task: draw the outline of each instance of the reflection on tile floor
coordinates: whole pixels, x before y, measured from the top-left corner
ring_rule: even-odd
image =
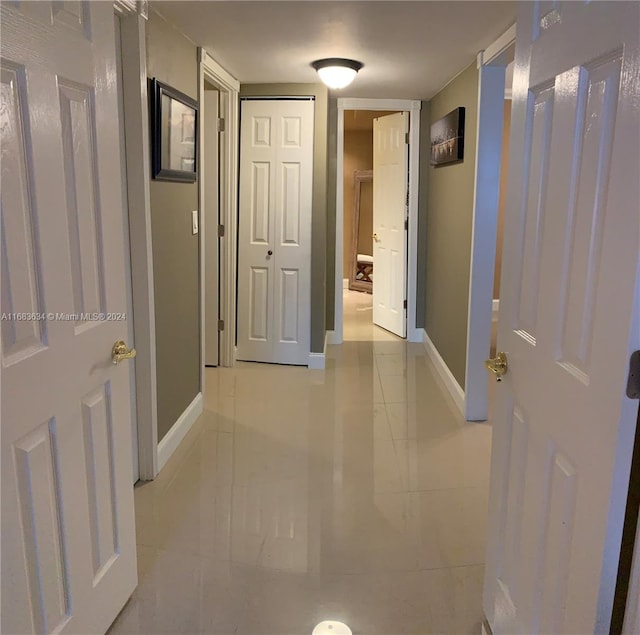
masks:
[[[371,295],[345,292],[345,344],[329,348],[326,371],[240,362],[234,369],[207,369],[205,412],[156,481],[135,488],[140,585],[109,633],[163,633],[263,635],[307,635],[322,620],[335,619],[347,623],[356,635],[479,634],[491,432],[489,425],[464,423],[441,388],[421,345],[408,343],[371,325]]]

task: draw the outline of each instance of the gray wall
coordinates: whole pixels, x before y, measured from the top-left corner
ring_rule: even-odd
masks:
[[[430,102],[422,100],[420,115],[420,142],[419,177],[418,224],[417,257],[416,302],[416,328],[425,328],[426,294],[426,261],[428,197],[430,166],[429,160],[430,154]]]
[[[336,195],[337,185],[336,181],[337,161],[337,121],[338,117],[337,98],[330,96],[328,105],[327,136],[328,149],[327,166],[327,242],[326,250],[327,256],[326,281],[326,330],[333,330],[335,326],[335,253],[336,231]]]
[[[421,163],[421,172],[428,171],[426,192],[421,186],[420,210],[426,213],[426,258],[424,264],[425,276],[425,330],[459,383],[464,388],[466,358],[467,321],[475,165],[478,85],[478,73],[475,62],[458,76],[430,101],[430,123],[434,122],[458,106],[466,107],[464,161],[435,168],[429,165],[428,144],[423,135]]]
[[[191,233],[191,211],[198,208],[198,185],[194,184],[156,181],[151,180],[150,189],[155,303],[158,411],[158,440],[162,439],[200,390],[199,256],[198,236]],[[146,29],[147,68],[149,77],[155,77],[196,99],[198,82],[197,48],[155,12],[151,11]]]
[[[331,258],[327,245],[327,113],[328,91],[323,84],[243,84],[240,90],[240,96],[290,96],[309,95],[315,96],[314,162],[313,181],[311,271],[311,352],[323,352],[325,331],[327,258]]]

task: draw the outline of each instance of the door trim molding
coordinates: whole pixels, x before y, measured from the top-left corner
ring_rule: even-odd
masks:
[[[225,119],[225,130],[219,134],[220,150],[219,167],[220,171],[219,208],[220,222],[225,228],[225,238],[220,240],[219,295],[219,308],[220,318],[224,321],[225,329],[220,332],[219,366],[232,367],[235,361],[236,315],[236,300],[235,289],[237,270],[237,248],[236,244],[237,226],[238,164],[239,124],[239,81],[214,60],[203,48],[199,48],[199,96],[203,96],[205,79],[219,91],[220,99],[220,117]],[[204,395],[205,359],[205,295],[207,288],[205,277],[205,241],[206,221],[204,211],[204,178],[205,163],[202,151],[204,141],[202,125],[200,127],[200,164],[199,195],[200,217],[199,242],[200,248],[200,309],[201,361],[200,388]],[[200,98],[200,108],[204,101]]]
[[[151,223],[149,146],[149,118],[147,93],[146,38],[146,19],[138,13],[120,13],[122,58],[127,61],[122,66],[122,87],[124,106],[124,118],[128,208],[129,212],[130,253],[132,288],[134,342],[137,353],[135,364],[136,408],[139,466],[139,479],[152,481],[158,472],[156,347],[154,279]]]
[[[466,353],[464,414],[467,421],[482,421],[488,419],[488,386],[484,360],[489,357],[493,311],[493,292],[501,164],[501,151],[496,158],[496,139],[502,139],[506,67],[513,57],[516,29],[514,24],[483,52],[478,53],[478,113],[476,146],[473,211]]]
[[[343,340],[343,271],[344,213],[343,209],[344,199],[343,173],[344,169],[344,110],[352,110],[405,111],[409,113],[410,137],[409,168],[409,209],[407,285],[407,341],[422,342],[422,331],[416,325],[417,283],[417,251],[418,233],[417,228],[418,210],[420,132],[420,114],[421,104],[420,100],[351,98],[339,98],[337,102],[338,113],[337,120],[336,200],[335,275],[335,308],[332,344],[341,344]]]

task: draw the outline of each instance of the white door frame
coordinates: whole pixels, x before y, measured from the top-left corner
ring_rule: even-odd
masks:
[[[220,332],[219,365],[227,367],[233,366],[235,359],[236,319],[237,231],[238,161],[239,125],[239,97],[240,83],[214,60],[204,49],[199,48],[199,100],[201,113],[204,106],[203,96],[205,79],[216,88],[220,94],[219,117],[225,120],[225,128],[219,138],[220,150],[219,165],[220,173],[219,206],[220,222],[225,228],[225,236],[220,242],[219,299],[219,311],[225,325],[224,330]],[[205,249],[206,215],[204,189],[204,179],[205,169],[203,148],[205,143],[203,126],[200,126],[199,135],[200,156],[199,175],[200,224],[199,233],[200,257],[200,305],[201,359],[200,390],[204,395],[205,328]]]
[[[480,421],[488,419],[488,384],[484,360],[489,356],[493,308],[493,292],[500,183],[501,157],[506,67],[513,58],[515,44],[516,28],[515,23],[484,51],[478,54],[478,115],[474,196],[466,354],[464,414],[467,421]]]
[[[131,265],[134,339],[137,353],[135,365],[137,431],[138,435],[139,479],[152,481],[158,473],[157,409],[157,396],[155,310],[151,224],[149,147],[149,118],[147,90],[146,43],[146,18],[128,3],[117,2],[113,5],[120,14],[122,57],[125,62],[122,66],[122,86],[124,106],[124,124],[126,143],[127,198],[129,211],[130,259]]]
[[[401,111],[409,111],[410,139],[409,171],[408,250],[407,287],[407,340],[413,342],[423,342],[422,329],[416,328],[417,276],[417,240],[418,236],[417,225],[418,215],[420,114],[421,104],[419,100],[352,98],[339,98],[337,102],[338,111],[337,124],[336,198],[335,291],[335,303],[334,330],[327,333],[327,343],[332,344],[341,344],[343,340],[343,232],[344,214],[343,210],[344,198],[343,172],[344,168],[344,110]]]

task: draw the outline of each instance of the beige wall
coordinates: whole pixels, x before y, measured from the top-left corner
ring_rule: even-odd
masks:
[[[335,323],[335,286],[334,282],[336,277],[335,266],[336,222],[336,195],[337,185],[336,181],[337,159],[337,121],[338,115],[336,97],[328,99],[327,134],[327,234],[326,257],[326,291],[325,295],[326,301],[325,313],[327,330],[333,330]]]
[[[355,193],[354,172],[373,169],[373,130],[355,131],[345,131],[344,138],[344,170],[343,175],[344,179],[343,188],[344,195],[343,218],[343,278],[349,278],[349,269],[352,255],[353,225],[353,220]]]
[[[465,143],[464,158],[462,162],[434,168],[429,166],[426,213],[426,249],[425,330],[459,383],[464,388],[466,358],[466,348],[469,277],[475,166],[478,84],[478,73],[475,61],[430,101],[430,123],[434,122],[455,108],[465,106]],[[428,166],[428,144],[422,144],[422,169],[426,160]]]
[[[503,234],[506,200],[507,182],[507,178],[509,158],[509,143],[511,119],[511,99],[504,101],[504,112],[501,163],[500,184],[497,234],[493,297],[495,299],[499,299],[500,295],[501,266],[502,260]]]
[[[312,216],[311,292],[311,352],[324,352],[324,346],[326,311],[326,283],[328,250],[327,245],[327,137],[328,93],[326,86],[322,84],[243,84],[240,90],[240,96],[291,96],[310,95],[315,97],[314,158]]]
[[[152,181],[150,187],[155,303],[158,412],[158,440],[162,439],[200,390],[199,258],[198,236],[191,233],[191,211],[198,208],[198,184]],[[197,48],[152,10],[147,25],[147,65],[149,77],[154,77],[197,99]]]
[[[419,175],[418,218],[417,255],[416,298],[416,328],[425,328],[426,295],[426,261],[428,202],[429,178],[431,169],[429,164],[430,150],[430,102],[422,100],[420,115],[420,142]]]

